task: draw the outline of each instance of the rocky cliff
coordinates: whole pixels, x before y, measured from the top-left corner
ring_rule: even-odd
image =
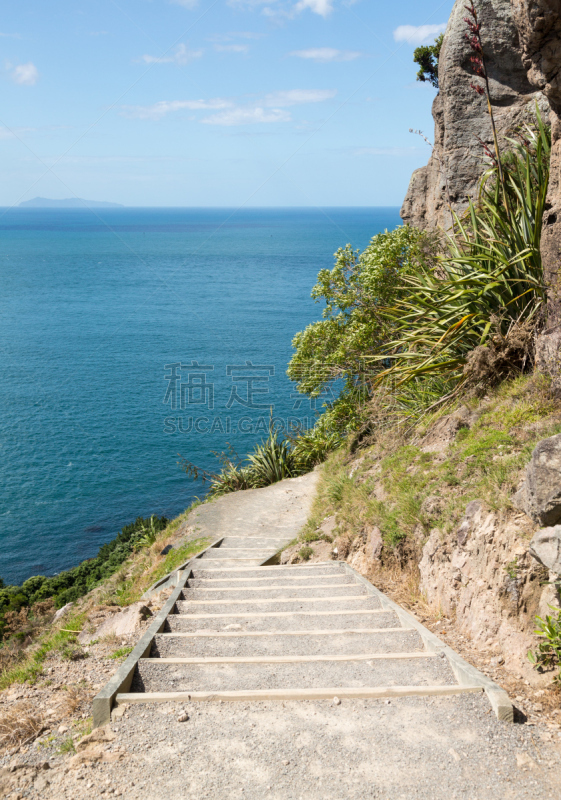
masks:
[[[560,178],[561,158],[561,0],[512,0],[515,21],[519,36],[523,64],[533,87],[543,92],[551,107],[552,149],[548,198],[541,243],[542,258],[549,290],[547,326],[538,343],[537,353],[538,365],[541,370],[556,375],[559,385],[561,338],[561,296],[558,273],[561,254],[561,182]]]
[[[474,76],[470,59],[472,54],[465,36],[465,0],[457,0],[448,23],[439,61],[439,76],[440,90],[434,101],[432,111],[435,123],[434,146],[428,165],[414,171],[401,212],[404,221],[421,228],[439,226],[447,228],[451,221],[450,207],[457,211],[464,210],[469,198],[475,195],[479,179],[485,168],[481,141],[492,147],[492,131],[485,98],[477,94],[469,85],[478,81]],[[510,135],[532,110],[537,98],[547,114],[547,103],[543,94],[549,95],[543,76],[544,58],[540,60],[533,73],[527,73],[527,61],[532,58],[523,54],[517,25],[510,0],[479,0],[476,4],[482,27],[482,35],[499,138]],[[527,53],[534,52],[534,38],[528,35]],[[521,7],[529,5],[528,0],[516,0]],[[522,30],[534,31],[529,24]]]

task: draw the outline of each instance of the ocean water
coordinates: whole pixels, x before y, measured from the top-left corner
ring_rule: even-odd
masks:
[[[0,209],[0,264],[2,279],[0,326],[0,576],[7,582],[20,582],[33,574],[51,575],[91,556],[127,522],[154,513],[174,517],[205,492],[205,485],[188,478],[178,465],[180,456],[210,471],[219,467],[213,451],[223,451],[229,444],[242,456],[266,434],[271,412],[278,425],[311,424],[318,409],[296,393],[285,373],[294,334],[319,317],[322,309],[309,296],[319,269],[332,267],[334,250],[348,242],[362,249],[375,233],[400,224],[397,208],[323,209],[129,209],[87,210]]]

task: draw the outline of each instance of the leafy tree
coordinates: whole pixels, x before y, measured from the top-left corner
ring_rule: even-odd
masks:
[[[373,369],[382,369],[382,365],[373,365],[371,356],[379,354],[383,346],[394,336],[394,325],[381,310],[394,303],[401,295],[404,276],[415,270],[419,262],[433,259],[436,247],[435,240],[431,235],[409,226],[400,226],[393,231],[376,234],[364,251],[355,250],[349,245],[335,252],[335,268],[321,270],[311,295],[317,302],[324,301],[323,319],[313,323],[295,336],[292,343],[295,351],[288,368],[288,376],[297,383],[298,392],[318,397],[334,380],[345,379],[345,404],[356,405],[356,393],[367,381]]]
[[[417,73],[417,80],[423,82],[428,82],[437,89],[439,88],[438,73],[438,65],[444,34],[440,34],[436,39],[433,45],[423,45],[415,49],[413,59],[415,63],[419,65],[420,69]]]

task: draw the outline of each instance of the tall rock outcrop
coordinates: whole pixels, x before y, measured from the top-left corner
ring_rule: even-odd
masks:
[[[421,228],[440,226],[446,228],[451,224],[450,206],[458,212],[465,208],[469,198],[475,196],[479,179],[486,168],[481,140],[492,147],[492,131],[485,98],[475,93],[469,83],[482,83],[474,76],[470,59],[472,52],[465,38],[466,25],[464,21],[466,0],[456,0],[446,31],[439,61],[439,78],[440,90],[434,101],[432,111],[435,124],[434,149],[428,164],[414,172],[400,213],[404,221]],[[523,58],[511,0],[475,0],[482,27],[482,35],[497,128],[500,137],[508,136],[531,112],[537,96],[542,107],[546,106],[539,81],[530,82]],[[522,4],[529,4],[528,0],[514,0]]]
[[[548,297],[548,316],[545,331],[538,339],[537,362],[541,370],[556,376],[557,389],[561,391],[561,294],[559,269],[561,256],[561,9],[561,0],[512,0],[515,21],[518,29],[523,60],[530,82],[546,96],[551,107],[552,150],[550,168],[550,179],[542,235],[541,250],[546,280],[549,288]]]

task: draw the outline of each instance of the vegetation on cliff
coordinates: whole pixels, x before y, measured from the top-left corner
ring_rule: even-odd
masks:
[[[147,519],[138,518],[132,523],[124,527],[115,538],[103,545],[95,558],[88,559],[72,569],[63,571],[52,577],[33,576],[26,580],[21,586],[5,585],[0,580],[0,642],[3,636],[17,635],[21,638],[25,638],[26,630],[31,628],[33,619],[38,621],[50,612],[50,608],[60,608],[66,604],[77,600],[116,572],[127,558],[138,549],[153,544],[161,531],[165,530],[169,521],[164,517],[153,516]]]

